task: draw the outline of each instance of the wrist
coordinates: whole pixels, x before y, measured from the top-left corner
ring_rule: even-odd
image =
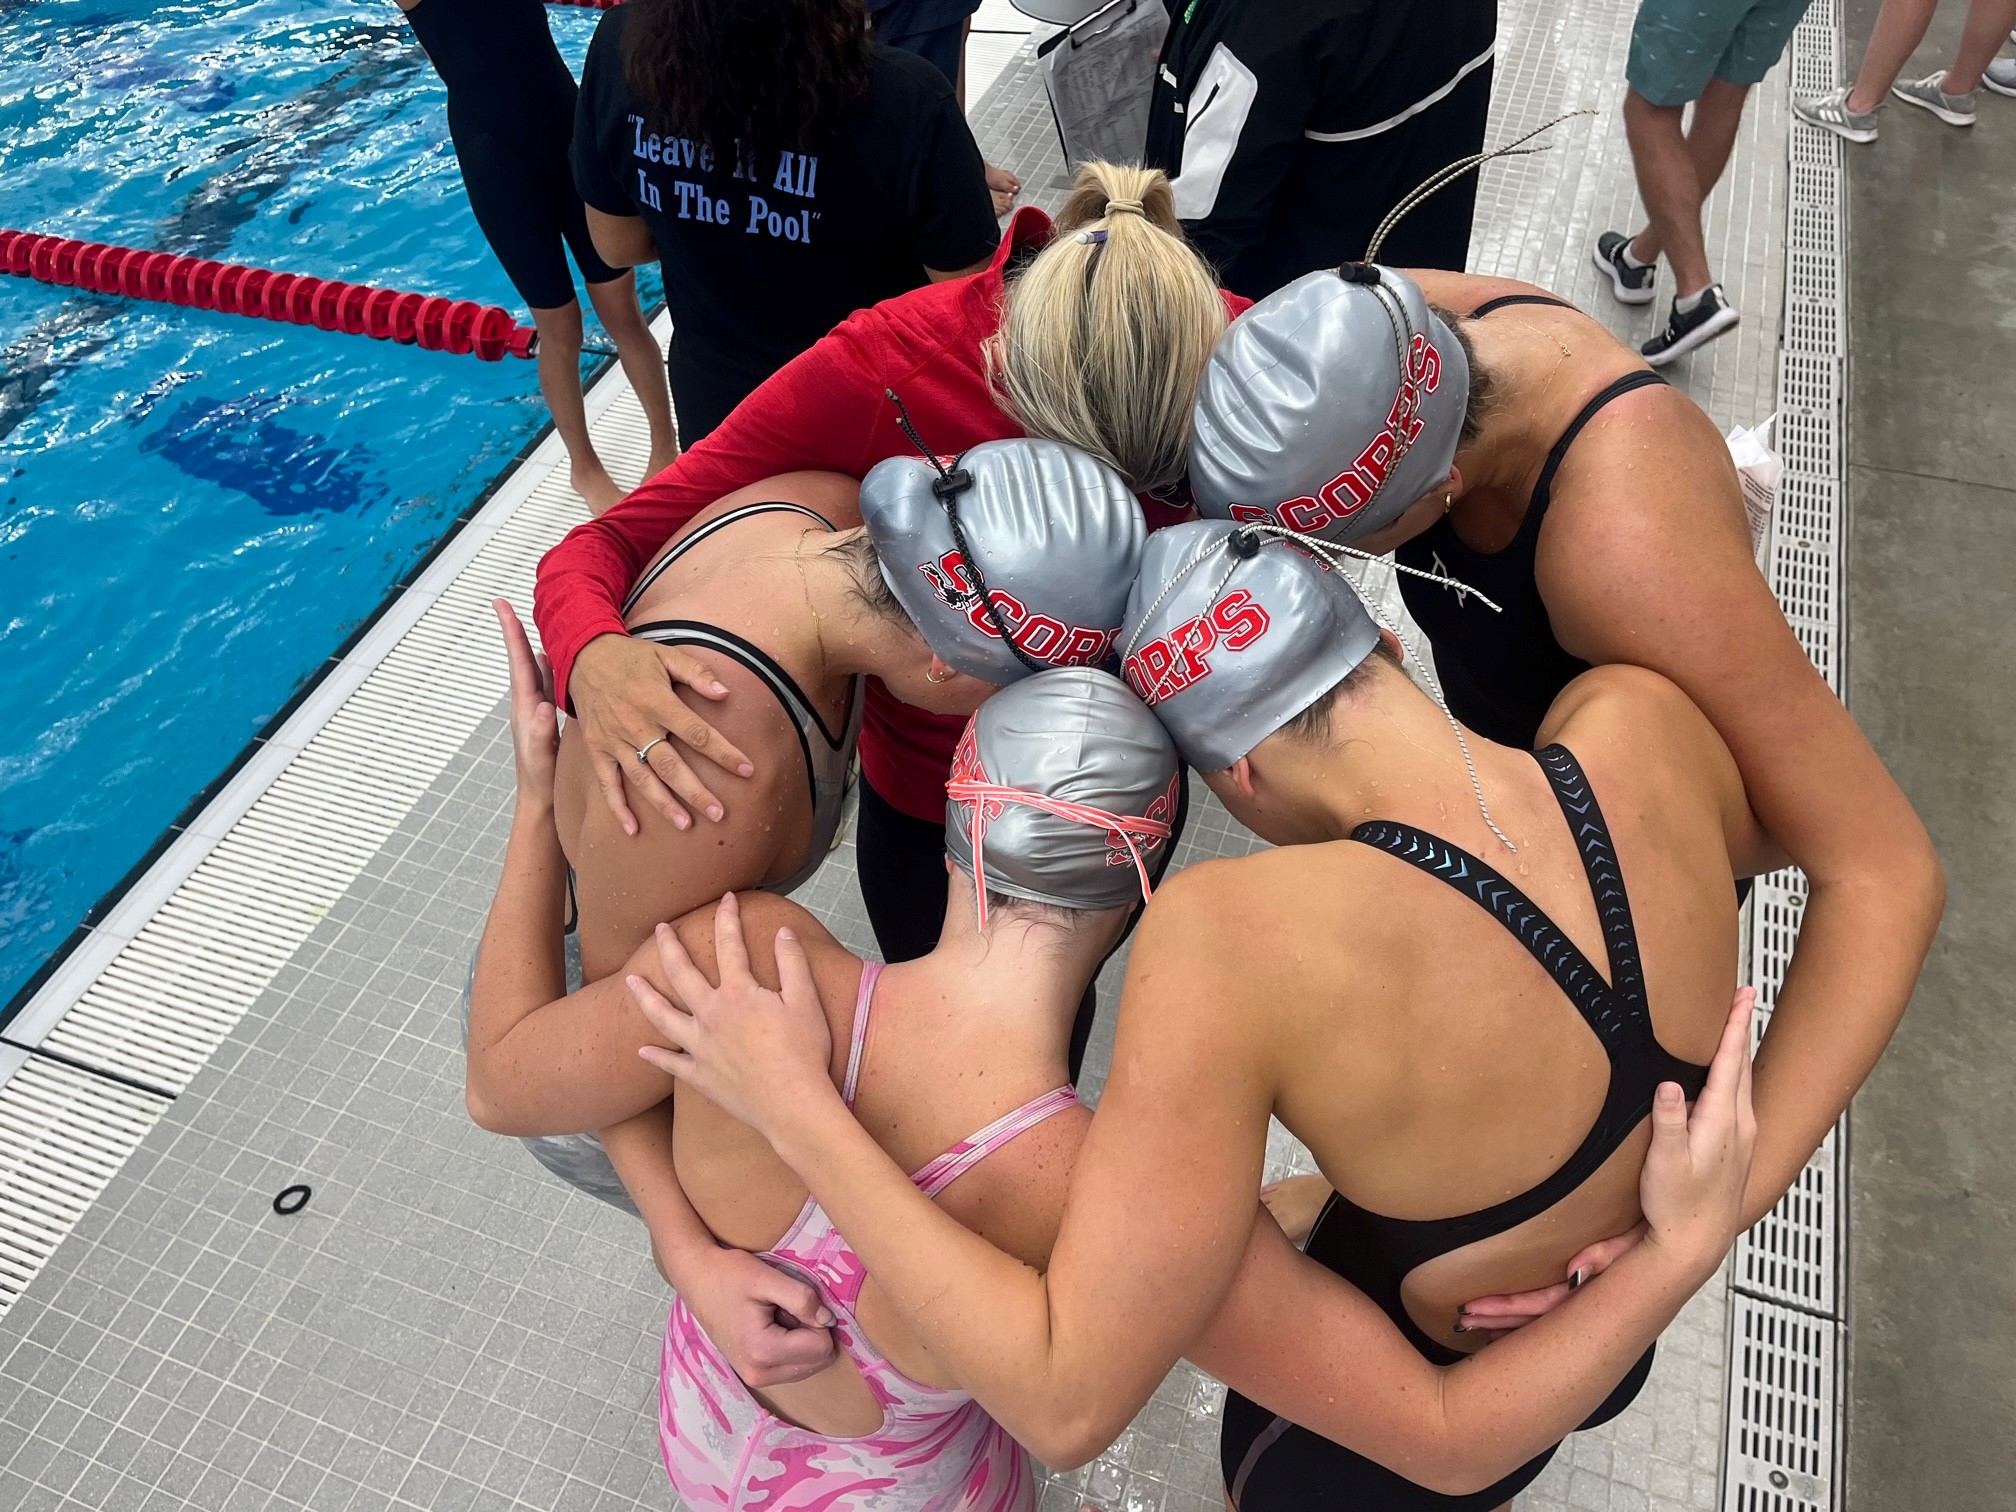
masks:
[[[1659,1283],[1680,1287],[1690,1294],[1704,1284],[1719,1270],[1733,1240],[1733,1236],[1723,1236],[1717,1243],[1648,1225],[1646,1237],[1633,1251],[1620,1259],[1619,1264],[1638,1260],[1638,1268],[1652,1274]]]
[[[781,1112],[763,1133],[780,1160],[806,1178],[811,1164],[819,1154],[834,1149],[837,1129],[859,1128],[830,1079],[822,1076],[816,1085],[808,1084],[803,1091],[780,1098]]]
[[[569,683],[580,683],[585,670],[589,682],[594,681],[594,674],[604,656],[611,653],[618,642],[627,644],[631,641],[626,631],[618,626],[601,630],[584,643],[575,654],[571,664]]]
[[[550,788],[542,793],[529,791],[521,787],[516,794],[513,815],[513,828],[552,834],[555,821],[555,807]]]

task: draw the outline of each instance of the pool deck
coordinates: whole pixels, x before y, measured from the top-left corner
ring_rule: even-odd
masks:
[[[656,1453],[656,1359],[666,1297],[634,1223],[546,1177],[512,1142],[482,1134],[464,1117],[457,1000],[500,859],[511,788],[502,663],[484,606],[499,592],[526,606],[537,555],[581,514],[549,441],[507,482],[480,518],[198,823],[181,857],[127,900],[14,1028],[34,1050],[1,1049],[0,1221],[0,1507],[118,1509],[663,1508],[674,1504]],[[1882,1167],[1857,1159],[1856,1305],[1890,1386],[1854,1377],[1855,1475],[1885,1489],[1850,1498],[1869,1510],[1998,1503],[1941,1418],[1980,1435],[1999,1402],[2004,1459],[2009,1385],[1979,1342],[2007,1334],[2010,1189],[1987,1124],[1908,1136],[1927,1079],[1971,1056],[1968,1101],[2006,1106],[2008,945],[1982,891],[1939,990],[1977,999],[1975,1030],[1900,1044],[1930,1063],[1879,1074]],[[1904,500],[1893,479],[1938,469],[1898,449],[1858,454],[1856,547],[1882,563],[1881,582],[1857,583],[1855,700],[1945,841],[1963,842],[1998,707],[1879,677],[1927,630],[1963,641],[2009,590],[2007,388],[1984,383],[1969,405],[1974,449]],[[1601,0],[1509,0],[1502,9],[1493,141],[1578,107],[1599,113],[1557,129],[1559,150],[1486,168],[1471,265],[1550,286],[1635,338],[1654,317],[1612,303],[1586,252],[1597,230],[1632,224],[1634,192],[1617,113],[1630,11]],[[1730,1326],[1744,1300],[1719,1283],[1698,1296],[1665,1340],[1653,1384],[1615,1424],[1574,1439],[1519,1505],[1523,1512],[1780,1512],[1846,1504],[1838,1493],[1738,1500],[1724,1455]],[[1783,66],[1754,95],[1730,174],[1711,203],[1710,252],[1746,323],[1670,373],[1725,427],[1778,409],[1788,181],[1788,86]],[[1211,1512],[1222,1505],[1215,1448],[1220,1389],[1183,1366],[1106,1456],[1047,1485],[1043,1507]],[[1034,201],[1054,204],[1063,182],[1049,119],[1012,11],[987,0],[989,80],[975,67],[973,119],[988,159],[1016,168]],[[2006,242],[2016,216],[1989,152],[2001,102],[1983,96],[1984,140],[1941,149],[1938,171],[1972,175],[2001,231],[1950,250],[1951,279],[2000,288],[1992,372],[2010,371]],[[1879,200],[1857,189],[1856,223],[1890,224],[1896,263],[1920,250],[1896,231],[1949,213],[1929,169],[1888,140]],[[853,949],[872,950],[846,840],[801,895]],[[645,457],[640,412],[613,374],[597,393],[597,446],[633,477]],[[1206,799],[1177,859],[1246,852],[1255,842]],[[1915,1341],[1970,1327],[1960,1388],[1941,1397]],[[1852,329],[1872,346],[1920,317],[1865,294],[1858,267]],[[1964,1325],[1937,1276],[1962,1232],[1975,1247]],[[1903,558],[1903,520],[1930,509],[1945,576]],[[1941,1448],[1885,1480],[1890,1422],[1928,1433]],[[1894,1172],[1924,1161],[1938,1176],[1930,1212],[1912,1208]],[[1983,1200],[1975,1204],[1939,1139],[1964,1140]],[[1110,1015],[1103,1015],[1086,1076],[1095,1093],[1110,1053]],[[297,1181],[314,1189],[305,1211],[280,1217],[271,1199]],[[1884,434],[1881,407],[1925,402],[1871,390],[1867,434]],[[1304,1154],[1277,1130],[1274,1170],[1306,1169]],[[1970,699],[2007,660],[1966,663]],[[1946,1492],[1921,1502],[1910,1477],[1944,1474]],[[1994,554],[1971,522],[2000,505]],[[1936,123],[1885,120],[1899,138],[1932,133]],[[1983,827],[1981,886],[1999,862]]]

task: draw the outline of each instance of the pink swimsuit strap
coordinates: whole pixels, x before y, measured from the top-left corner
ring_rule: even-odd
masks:
[[[864,961],[860,979],[852,1027],[849,1057],[842,1089],[844,1103],[851,1109],[854,1102],[867,1038],[874,992],[884,965],[875,961]]]
[[[926,1196],[934,1197],[982,1159],[1047,1118],[1079,1103],[1074,1087],[1066,1084],[1027,1102],[956,1143],[910,1176]],[[873,997],[884,964],[870,961],[863,964],[853,1021],[849,1058],[842,1089],[845,1103],[851,1108],[855,1099],[872,1012]]]
[[[1022,1133],[1059,1112],[1078,1104],[1076,1090],[1068,1083],[1027,1102],[954,1145],[911,1175],[912,1182],[928,1197],[935,1197],[968,1169]]]

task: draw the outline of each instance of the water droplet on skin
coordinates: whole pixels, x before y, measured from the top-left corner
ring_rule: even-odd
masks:
[[[1530,866],[1528,862],[1522,859],[1518,864],[1517,869],[1517,874],[1523,877],[1529,875],[1530,871]]]

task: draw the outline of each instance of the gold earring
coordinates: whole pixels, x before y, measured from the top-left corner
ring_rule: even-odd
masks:
[[[935,685],[949,681],[954,674],[952,670],[948,669],[943,676],[937,675],[934,669],[927,668],[925,675],[927,681]]]
[[[1445,494],[1445,504],[1444,509],[1445,517],[1453,508],[1453,494]]]

